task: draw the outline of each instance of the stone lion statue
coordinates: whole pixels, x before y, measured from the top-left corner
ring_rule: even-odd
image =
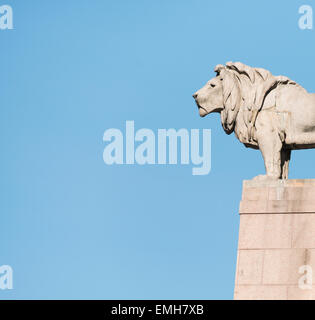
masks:
[[[284,76],[273,76],[269,71],[259,68],[253,68],[239,62],[234,63],[230,62],[215,67],[216,77],[208,81],[205,86],[198,90],[193,96],[199,109],[199,113],[201,117],[214,112],[220,113],[223,129],[228,135],[234,131],[237,138],[247,147],[258,149],[262,152],[266,170],[266,175],[261,175],[255,178],[260,180],[277,179],[287,179],[291,150],[315,148],[315,94],[309,93],[302,87],[295,82]]]

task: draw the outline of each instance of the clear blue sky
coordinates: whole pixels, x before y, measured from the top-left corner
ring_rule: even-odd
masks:
[[[1,52],[0,103],[0,222],[0,265],[9,264],[14,268],[14,290],[0,292],[0,298],[29,299],[232,299],[233,295],[239,220],[238,211],[242,181],[264,172],[262,157],[258,151],[246,149],[234,136],[225,136],[218,115],[200,119],[191,94],[214,75],[213,66],[233,60],[268,69],[274,73],[288,76],[315,93],[315,31],[303,31],[298,28],[298,7],[303,4],[315,5],[314,0],[292,1],[201,1],[163,1],[9,0],[1,0],[0,4],[11,4],[14,12],[14,31],[0,31]],[[201,128],[210,128],[212,132],[212,170],[208,176],[192,176],[190,166],[105,166],[102,157],[104,147],[103,134],[107,128],[124,129],[125,120],[134,120],[136,128]],[[293,152],[290,178],[315,178],[315,151]]]

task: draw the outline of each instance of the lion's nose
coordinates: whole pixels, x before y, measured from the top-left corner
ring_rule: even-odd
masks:
[[[195,99],[196,99],[198,95],[199,94],[195,93],[191,96]]]

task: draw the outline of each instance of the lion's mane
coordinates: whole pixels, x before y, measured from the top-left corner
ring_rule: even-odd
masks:
[[[244,123],[248,128],[252,122],[255,122],[255,118],[253,121],[253,114],[256,110],[256,115],[263,106],[264,100],[269,93],[279,85],[299,85],[285,76],[274,76],[267,70],[260,68],[253,68],[240,62],[229,62],[224,65],[218,65],[215,67],[215,71],[222,80],[224,109],[221,112],[221,122],[225,132],[229,134],[233,132],[238,112],[242,107],[244,111]]]

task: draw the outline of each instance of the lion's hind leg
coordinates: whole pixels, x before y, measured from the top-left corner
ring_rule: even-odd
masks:
[[[290,160],[291,156],[291,150],[282,148],[284,149],[281,150],[281,179],[288,179],[289,165]]]

